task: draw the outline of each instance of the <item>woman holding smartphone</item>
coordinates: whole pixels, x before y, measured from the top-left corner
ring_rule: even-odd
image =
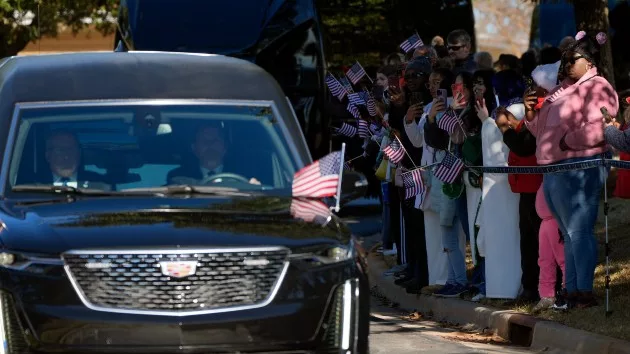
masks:
[[[619,105],[616,92],[607,80],[599,74],[598,66],[601,46],[606,42],[606,34],[600,33],[594,38],[581,31],[576,36],[576,41],[564,51],[559,74],[565,78],[548,96],[539,111],[535,110],[538,100],[536,95],[528,94],[524,97],[527,123],[530,130],[537,138],[536,158],[540,165],[577,162],[603,158],[608,151],[604,137],[601,108],[605,107],[612,116],[616,115]],[[586,169],[565,171],[544,175],[543,188],[545,199],[564,237],[566,296],[566,309],[591,307],[597,304],[593,291],[594,272],[597,262],[597,241],[594,233],[599,207],[599,200],[607,172],[603,166]]]
[[[447,105],[451,102],[450,88],[453,82],[453,73],[447,69],[439,68],[433,70],[429,77],[428,88],[433,101],[424,106],[423,110],[409,111],[405,118],[405,131],[413,145],[423,149],[421,165],[429,165],[437,161],[436,150],[424,141],[424,128],[429,112],[433,111],[433,105],[445,95],[437,94],[442,91],[447,92]],[[433,203],[428,191],[423,198],[419,198],[416,204],[424,211],[424,223],[426,238],[426,250],[428,265],[429,285],[443,285],[447,282],[449,265],[447,255],[443,251],[439,211],[434,207],[430,207]],[[430,190],[431,171],[423,171],[423,178],[425,182],[425,187]],[[422,115],[418,123],[416,119],[418,114]]]
[[[458,195],[446,195],[444,190],[456,191],[460,184],[456,183],[446,187],[430,172],[428,177],[431,185],[429,195],[430,205],[427,207],[439,215],[440,227],[442,239],[442,248],[446,254],[448,261],[448,278],[444,287],[436,291],[434,295],[444,297],[457,297],[469,290],[464,255],[465,236],[469,236],[468,214],[466,192]],[[456,78],[451,88],[454,97],[451,106],[463,121],[464,129],[457,128],[451,136],[439,127],[437,123],[448,107],[441,99],[434,99],[432,106],[427,115],[427,121],[424,127],[425,143],[435,150],[434,162],[440,162],[448,152],[462,158],[462,144],[468,133],[475,133],[481,124],[478,119],[474,119],[474,111],[469,103],[473,96],[472,74],[463,71]]]

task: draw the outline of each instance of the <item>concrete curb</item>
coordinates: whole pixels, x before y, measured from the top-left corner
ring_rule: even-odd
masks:
[[[387,270],[386,263],[377,255],[371,252],[368,256],[368,271],[371,286],[376,287],[378,292],[390,300],[399,304],[401,308],[418,311],[424,313],[431,313],[434,319],[462,325],[472,325],[478,329],[488,329],[517,345],[529,346],[533,349],[541,349],[550,348],[573,353],[630,354],[630,342],[620,340],[573,328],[525,314],[484,306],[466,300],[440,298],[427,295],[407,294],[405,289],[394,284],[392,277],[386,277],[382,274]]]

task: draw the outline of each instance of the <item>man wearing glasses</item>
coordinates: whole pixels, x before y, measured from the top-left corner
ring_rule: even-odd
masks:
[[[455,77],[460,73],[464,71],[474,73],[477,69],[477,65],[471,52],[472,41],[470,35],[465,30],[459,29],[450,32],[447,38],[447,45],[450,57],[452,58],[454,63],[453,72]]]

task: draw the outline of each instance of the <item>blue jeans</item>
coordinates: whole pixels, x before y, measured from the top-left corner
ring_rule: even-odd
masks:
[[[456,213],[461,223],[463,229],[466,236],[466,241],[470,242],[469,225],[468,219],[467,198],[464,190],[461,196],[457,199],[456,204]]]
[[[465,257],[460,248],[459,235],[460,220],[458,215],[456,215],[453,222],[452,226],[441,226],[442,232],[442,244],[445,252],[446,252],[448,260],[448,275],[447,284],[453,284],[466,285],[467,283],[466,267],[465,262]]]
[[[597,241],[594,233],[594,229],[598,213],[601,191],[608,171],[603,167],[596,167],[587,169],[545,174],[543,182],[543,189],[546,201],[564,237],[566,290],[570,293],[578,291],[589,292],[593,290],[594,273],[597,262]],[[566,159],[557,163],[577,162],[596,158],[600,155],[591,157]]]

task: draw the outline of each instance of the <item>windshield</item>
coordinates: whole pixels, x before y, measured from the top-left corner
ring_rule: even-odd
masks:
[[[289,191],[296,167],[295,158],[291,154],[278,120],[269,105],[211,104],[104,104],[21,108],[8,179],[9,191],[18,186],[30,185],[59,186],[96,190],[119,191],[178,185],[224,187],[241,190]]]

